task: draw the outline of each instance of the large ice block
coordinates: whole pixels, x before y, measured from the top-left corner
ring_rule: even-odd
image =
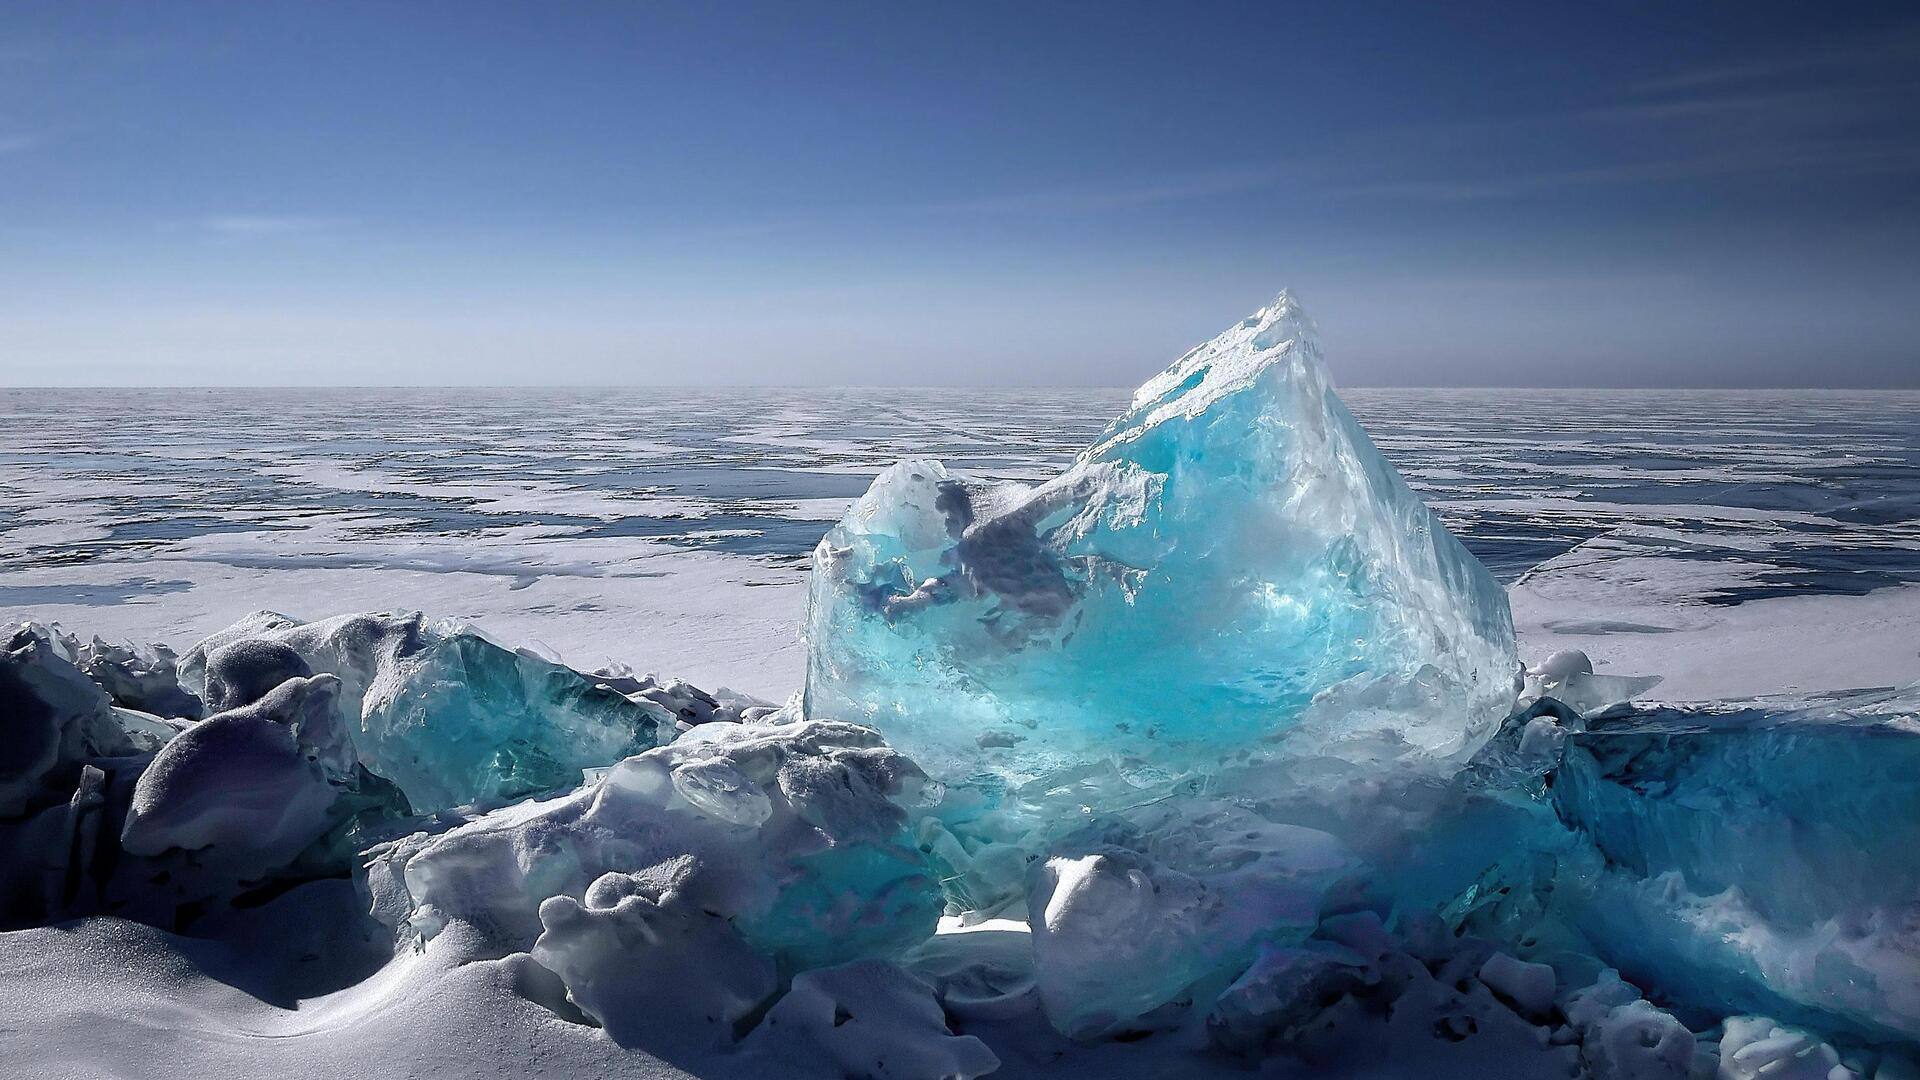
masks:
[[[806,710],[877,726],[932,773],[950,781],[992,773],[1017,783],[1114,766],[1130,781],[1162,779],[1274,748],[1352,760],[1442,764],[1464,759],[1495,729],[1513,702],[1517,665],[1505,592],[1426,508],[1379,453],[1332,390],[1310,322],[1287,294],[1183,358],[1139,389],[1131,406],[1063,474],[1037,487],[966,482],[932,461],[908,461],[886,470],[814,551]]]

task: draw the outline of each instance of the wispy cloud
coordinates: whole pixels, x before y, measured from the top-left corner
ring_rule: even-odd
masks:
[[[0,154],[9,154],[24,151],[38,144],[39,140],[35,136],[22,133],[0,133]]]
[[[1056,218],[1131,210],[1257,192],[1274,188],[1291,176],[1306,176],[1308,171],[1290,164],[1172,174],[1152,180],[1128,179],[980,194],[976,197],[859,208],[862,220],[882,216],[895,220],[939,218]],[[817,218],[729,224],[673,232],[671,238],[679,240],[750,240],[826,227],[832,222]]]
[[[1920,23],[1873,39],[1859,39],[1810,45],[1784,54],[1737,63],[1690,68],[1643,80],[1628,88],[1633,93],[1654,95],[1717,88],[1741,84],[1778,84],[1831,73],[1854,79],[1884,71],[1911,76],[1911,65],[1920,59]]]
[[[1834,178],[1920,173],[1920,149],[1901,114],[1906,91],[1920,83],[1920,23],[1876,38],[1814,43],[1792,53],[1729,65],[1681,70],[1619,87],[1614,100],[1573,108],[1461,122],[1417,124],[1355,132],[1328,145],[1298,147],[1284,164],[1258,163],[1247,168],[988,196],[915,208],[922,212],[989,215],[1099,213],[1268,192],[1288,192],[1313,197],[1454,202],[1721,178]]]
[[[1616,101],[1563,111],[1518,115],[1477,122],[1367,132],[1352,139],[1344,152],[1348,181],[1338,195],[1440,202],[1464,202],[1606,187],[1647,186],[1701,180],[1827,180],[1920,173],[1920,142],[1911,137],[1903,94],[1887,94],[1887,87],[1920,85],[1920,68],[1886,66],[1888,58],[1920,55],[1920,35],[1870,49],[1872,61],[1844,67],[1834,57],[1860,57],[1861,49],[1837,49],[1811,56],[1685,73],[1623,87]],[[1820,77],[1788,78],[1789,73],[1817,73]],[[1530,147],[1553,147],[1553,152],[1530,152]]]
[[[1824,177],[1863,176],[1920,172],[1920,147],[1881,141],[1860,141],[1819,147],[1778,145],[1749,153],[1709,153],[1581,168],[1510,172],[1495,177],[1450,179],[1442,178],[1379,182],[1354,186],[1344,193],[1355,197],[1387,197],[1436,202],[1465,202],[1522,196],[1563,189],[1652,184],[1717,177],[1767,175],[1817,168]]]

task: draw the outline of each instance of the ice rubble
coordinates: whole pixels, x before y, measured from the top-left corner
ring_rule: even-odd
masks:
[[[126,852],[156,857],[171,849],[194,851],[204,849],[254,865],[284,865],[328,830],[337,792],[333,784],[348,775],[339,758],[334,701],[340,681],[325,674],[310,678],[292,677],[256,700],[193,725],[161,748],[137,779],[120,840]]]
[[[1518,669],[1499,591],[1386,468],[1329,391],[1305,318],[1284,298],[1163,374],[1064,476],[1037,489],[974,489],[927,463],[891,469],[822,546],[809,628],[814,658],[805,702],[780,708],[623,671],[585,673],[418,614],[359,614],[310,623],[263,612],[175,656],[25,627],[0,650],[0,927],[29,927],[109,913],[177,933],[155,949],[247,940],[284,910],[389,963],[322,1007],[361,1024],[392,1003],[508,997],[551,1018],[541,1036],[657,1055],[710,1075],[970,1076],[1080,1069],[1097,1075],[1392,1074],[1663,1080],[1912,1080],[1920,1024],[1920,688],[1794,711],[1682,710],[1634,704],[1652,681],[1601,674],[1579,653]],[[271,977],[225,961],[234,985],[312,988],[282,958]],[[69,935],[0,934],[0,950],[92,939]]]
[[[180,662],[182,678],[202,691],[216,708],[251,699],[282,679],[319,671],[339,677],[337,701],[343,730],[351,732],[353,751],[367,768],[398,786],[416,811],[509,800],[571,784],[585,767],[607,765],[654,746],[678,718],[655,701],[620,692],[606,679],[594,679],[528,652],[506,649],[457,622],[430,622],[421,615],[350,615],[306,624],[272,612],[261,612],[195,646]]]
[[[797,1052],[831,1062],[846,1076],[914,1076],[968,1079],[996,1071],[1001,1062],[981,1040],[971,1035],[955,1036],[948,1030],[944,1012],[928,985],[896,966],[867,961],[802,973],[794,978],[791,990],[772,1008],[747,1041],[747,1049],[771,1062],[789,1062]]]
[[[1606,947],[1619,966],[1662,987],[1671,996],[1720,1012],[1759,1011],[1873,1038],[1920,1038],[1920,691],[1852,704],[1851,708],[1769,714],[1750,709],[1719,714],[1658,711],[1572,735],[1550,796],[1558,819],[1592,843],[1592,851],[1563,859],[1557,901],[1571,922]]]
[[[1029,871],[1027,902],[1039,998],[1050,1020],[1065,1034],[1084,1037],[1124,1030],[1205,976],[1243,964],[1259,944],[1305,938],[1359,863],[1337,839],[1320,830],[1269,821],[1240,807],[1198,800],[1180,807],[1160,807],[1131,819],[1105,819],[1061,840]]]
[[[1464,759],[1494,730],[1512,702],[1517,666],[1505,592],[1408,489],[1332,392],[1311,322],[1285,293],[1264,309],[1186,356],[1138,390],[1132,405],[1060,476],[1040,486],[970,484],[931,461],[908,461],[885,471],[815,550],[808,627],[807,710],[874,725],[935,775],[951,782],[987,772],[1021,784],[1111,767],[1144,783],[1280,747],[1352,760],[1391,760],[1440,768]]]
[[[667,747],[623,760],[593,784],[567,797],[503,807],[444,833],[418,832],[378,850],[368,869],[377,914],[429,938],[456,921],[507,947],[563,951],[594,912],[619,907],[627,896],[645,900],[626,920],[657,923],[677,912],[723,919],[749,943],[796,967],[903,950],[929,934],[941,910],[938,889],[907,833],[908,809],[925,796],[924,773],[867,729],[828,720],[783,724],[712,724],[694,728]]]

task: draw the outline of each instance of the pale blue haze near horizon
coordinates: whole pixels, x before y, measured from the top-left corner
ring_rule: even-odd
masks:
[[[1133,384],[1289,286],[1319,321],[1342,385],[1920,386],[1920,13],[1908,5],[964,4],[28,3],[0,18],[0,385],[295,384]]]

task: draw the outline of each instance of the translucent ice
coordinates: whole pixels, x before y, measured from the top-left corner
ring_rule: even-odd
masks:
[[[809,713],[872,724],[943,780],[993,774],[1023,782],[1110,764],[1135,783],[1206,768],[1273,744],[1349,760],[1442,764],[1465,757],[1492,732],[1513,702],[1517,667],[1505,593],[1440,524],[1376,450],[1331,389],[1311,324],[1287,295],[1186,356],[1138,390],[1133,403],[1061,476],[1039,486],[971,484],[924,460],[887,469],[814,551],[806,703]]]
[[[573,782],[583,767],[610,764],[656,745],[664,717],[565,667],[502,648],[470,632],[438,633],[420,652],[404,658],[374,682],[363,705],[360,744],[363,761],[399,785],[417,805],[440,806],[481,799],[511,798]]]
[[[1920,712],[1896,707],[1881,714],[1654,714],[1572,735],[1551,794],[1558,816],[1592,844],[1597,857],[1566,860],[1556,899],[1608,959],[1635,980],[1715,1012],[1759,1011],[1828,1028],[1843,1024],[1869,1037],[1920,1037],[1920,832]]]
[[[198,684],[217,707],[232,708],[256,699],[284,680],[320,671],[340,678],[339,710],[354,753],[371,772],[395,783],[418,812],[477,802],[496,802],[571,785],[585,767],[606,766],[654,746],[676,718],[654,701],[622,694],[599,680],[526,652],[503,648],[458,622],[425,620],[420,614],[360,614],[307,623],[263,611],[197,645],[181,662],[183,677]]]

